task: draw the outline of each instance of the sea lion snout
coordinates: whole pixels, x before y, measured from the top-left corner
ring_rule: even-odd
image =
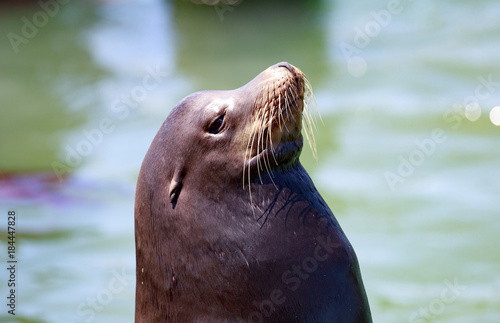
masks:
[[[300,70],[287,62],[280,62],[269,67],[242,88],[250,91],[255,98],[251,113],[253,119],[247,128],[248,140],[246,159],[258,164],[258,168],[268,170],[275,167],[287,167],[297,162],[302,146],[302,128],[304,123],[310,144],[314,147],[312,131],[313,126],[308,106],[308,99],[312,97],[312,92],[308,80]]]

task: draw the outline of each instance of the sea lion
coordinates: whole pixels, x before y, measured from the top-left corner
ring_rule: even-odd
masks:
[[[309,92],[307,79],[301,71],[285,62],[271,66],[241,88],[229,91],[205,91],[192,94],[180,101],[164,122],[147,152],[138,177],[135,206],[136,260],[136,322],[372,322],[355,252],[330,210],[299,161],[299,156],[303,145],[302,122],[310,120],[304,101]]]

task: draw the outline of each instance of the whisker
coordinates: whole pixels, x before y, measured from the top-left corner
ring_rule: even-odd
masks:
[[[311,114],[309,106],[311,101],[314,106],[317,113],[320,117],[321,122],[323,123],[323,121],[316,106],[313,94],[311,85],[308,79],[305,76],[304,79],[305,93],[303,115],[304,134],[305,134],[312,152],[314,159],[318,161],[317,150],[315,140],[315,131],[317,134],[317,127],[315,122]]]

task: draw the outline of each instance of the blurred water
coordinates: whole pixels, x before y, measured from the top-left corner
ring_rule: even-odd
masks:
[[[500,322],[499,185],[499,129],[489,119],[490,109],[500,104],[500,24],[497,19],[500,8],[498,1],[398,1],[332,1],[280,4],[241,2],[234,6],[207,6],[178,1],[125,1],[73,2],[62,6],[28,41],[13,47],[9,37],[1,38],[0,54],[0,213],[14,207],[18,213],[18,322],[131,322],[134,314],[135,258],[133,227],[134,188],[139,168],[150,142],[171,108],[185,95],[203,89],[235,88],[242,85],[268,66],[285,59],[302,69],[311,80],[323,122],[318,121],[317,145],[320,159],[317,163],[306,146],[301,159],[357,251],[375,322]],[[0,6],[0,34],[21,33],[24,24],[42,9],[37,5],[12,7]],[[13,321],[3,309],[0,313],[1,321]],[[0,278],[6,283],[7,272],[2,269]],[[6,250],[4,234],[1,249]]]

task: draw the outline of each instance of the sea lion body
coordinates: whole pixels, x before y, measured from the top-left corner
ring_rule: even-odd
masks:
[[[208,91],[196,93],[182,100],[170,114],[156,136],[145,158],[139,176],[136,194],[135,221],[137,261],[136,322],[371,322],[370,313],[355,253],[336,220],[299,161],[302,145],[301,124],[304,89],[303,74],[288,63],[280,63],[269,68],[243,87],[232,91]],[[273,106],[283,110],[272,120]]]

